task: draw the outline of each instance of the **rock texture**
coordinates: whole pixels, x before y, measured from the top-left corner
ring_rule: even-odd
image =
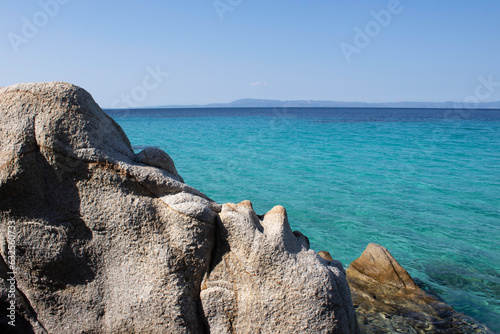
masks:
[[[223,242],[217,244],[212,268],[203,281],[201,295],[202,303],[209,326],[216,333],[291,333],[315,333],[358,332],[354,309],[345,306],[352,304],[344,270],[339,263],[326,261],[309,248],[307,239],[300,233],[292,233],[284,207],[277,206],[261,217],[257,216],[248,200],[237,204],[224,204],[220,214],[221,224],[217,238]]]
[[[492,333],[489,329],[466,316],[458,313],[445,303],[421,290],[407,272],[384,247],[371,243],[360,257],[350,264],[346,272],[359,322],[361,333],[388,333],[392,332],[411,333]]]
[[[22,84],[0,89],[0,275],[3,279],[0,285],[0,331],[27,333],[276,333],[308,332],[321,333],[358,333],[355,316],[343,270],[338,262],[325,260],[309,249],[307,239],[299,233],[291,233],[283,207],[277,207],[262,217],[257,216],[249,203],[219,205],[197,190],[184,184],[170,157],[158,149],[147,149],[135,155],[122,129],[102,111],[86,91],[70,84],[58,83]],[[15,329],[6,323],[10,270],[14,271],[17,308]],[[15,263],[10,263],[9,250],[15,248]],[[13,229],[16,238],[9,237]]]

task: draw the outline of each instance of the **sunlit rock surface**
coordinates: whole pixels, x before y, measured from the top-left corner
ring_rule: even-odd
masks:
[[[278,206],[261,218],[256,215],[249,202],[219,205],[183,182],[172,160],[166,153],[156,149],[146,149],[136,155],[121,128],[103,112],[86,91],[71,84],[55,82],[36,84],[21,84],[0,89],[0,278],[0,332],[39,333],[317,333],[358,333],[356,319],[343,269],[338,262],[325,260],[309,248],[306,237],[290,230],[284,208]],[[7,311],[11,275],[16,280],[16,328],[8,324]],[[16,263],[9,262],[9,248],[15,248]],[[15,241],[9,238],[9,225],[15,230]]]
[[[358,329],[349,291],[342,266],[337,263],[326,261],[309,248],[308,242],[302,234],[291,232],[285,209],[278,205],[263,216],[257,216],[248,200],[237,204],[224,204],[220,216],[220,227],[217,231],[217,243],[211,269],[202,283],[201,299],[210,328],[216,333],[246,333],[273,332],[288,333],[284,328],[293,328],[293,333],[356,333]]]
[[[488,333],[492,333],[489,329],[470,318],[457,312],[445,303],[421,290],[407,272],[384,247],[371,243],[360,257],[350,264],[346,272],[360,327],[361,333]]]

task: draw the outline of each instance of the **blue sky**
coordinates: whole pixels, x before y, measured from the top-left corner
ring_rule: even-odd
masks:
[[[495,83],[500,82],[500,24],[498,20],[500,1],[424,0],[359,1],[295,0],[187,0],[181,1],[159,0],[140,1],[44,0],[40,1],[0,1],[0,87],[20,82],[63,81],[74,83],[88,90],[102,107],[121,106],[125,103],[135,106],[228,102],[242,98],[334,100],[368,102],[413,101],[462,101],[476,91],[481,76]],[[489,94],[481,94],[481,101],[500,100],[500,84],[492,84]],[[346,57],[345,45],[352,52]],[[379,21],[374,18],[374,12],[380,16]],[[365,36],[356,38],[360,30]]]

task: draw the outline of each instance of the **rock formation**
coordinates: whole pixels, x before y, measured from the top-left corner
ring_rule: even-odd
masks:
[[[393,332],[408,333],[492,333],[489,329],[466,316],[458,313],[452,308],[435,297],[421,290],[407,272],[384,247],[371,243],[360,257],[350,264],[346,272],[359,322],[361,333],[388,333]]]
[[[262,217],[256,215],[249,202],[219,205],[197,190],[185,184],[168,154],[156,149],[147,149],[135,155],[122,129],[103,112],[86,91],[73,85],[58,82],[41,84],[21,84],[0,89],[0,275],[3,279],[0,285],[0,332],[39,333],[270,333],[358,333],[356,319],[343,269],[337,261],[326,261],[309,248],[307,240],[302,234],[291,232],[283,207],[276,207]],[[15,328],[9,325],[7,315],[11,289],[16,292]]]
[[[289,226],[285,209],[278,205],[261,217],[257,216],[248,200],[238,204],[224,204],[219,215],[222,223],[221,227],[218,231],[218,239],[223,241],[217,244],[212,268],[202,283],[201,299],[208,323],[215,333],[273,333],[280,332],[287,333],[288,327],[297,333],[358,332],[354,310],[345,306],[352,304],[349,289],[344,279],[345,271],[339,263],[326,261],[309,248],[308,242],[302,234],[292,232]]]

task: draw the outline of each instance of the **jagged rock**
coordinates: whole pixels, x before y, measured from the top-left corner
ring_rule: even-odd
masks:
[[[492,333],[488,328],[469,317],[458,313],[451,307],[435,297],[420,289],[408,273],[383,246],[371,243],[357,260],[352,262],[346,271],[347,277],[356,311],[361,333],[389,333],[394,332],[419,333]]]
[[[212,268],[203,281],[201,295],[202,303],[209,326],[216,333],[355,333],[358,329],[349,291],[343,270],[323,259],[315,252],[309,249],[308,241],[291,232],[284,207],[277,206],[261,217],[257,216],[248,200],[237,204],[224,204],[220,216],[220,225],[217,238],[223,242],[217,244]]]
[[[201,279],[207,270],[214,238],[216,212],[220,210],[219,206],[194,189],[177,180],[174,165],[167,171],[144,159],[138,159],[120,127],[97,106],[90,95],[79,87],[61,83],[44,84],[22,84],[0,90],[1,147],[0,160],[0,208],[3,213],[1,229],[3,237],[7,235],[7,221],[14,221],[17,234],[17,285],[34,311],[29,321],[37,332],[42,325],[49,333],[118,332],[201,332],[205,329],[201,320],[199,292]],[[2,258],[6,258],[7,239],[2,238]]]
[[[23,333],[216,333],[227,329],[231,332],[285,333],[307,331],[348,333],[357,331],[348,286],[341,270],[309,249],[306,238],[289,230],[284,209],[277,207],[260,220],[247,204],[221,206],[184,183],[168,154],[150,148],[136,155],[121,128],[102,111],[86,91],[70,84],[58,83],[22,84],[0,89],[0,278],[0,332],[16,330]],[[9,299],[9,271],[15,268],[16,328],[9,327],[5,315]],[[12,247],[16,250],[15,263],[10,262],[9,251]],[[15,232],[15,239],[8,237],[12,228]]]

